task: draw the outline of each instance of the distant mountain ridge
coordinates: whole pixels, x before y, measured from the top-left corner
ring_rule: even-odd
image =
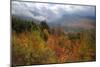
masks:
[[[48,24],[51,29],[54,28],[58,29],[61,28],[66,31],[74,31],[83,30],[94,29],[96,25],[95,23],[97,22],[93,19],[89,18],[82,18],[73,16],[69,15],[71,16],[63,15],[68,17],[65,17],[61,20],[59,19],[55,21],[51,22],[46,21],[47,25]],[[13,15],[13,17],[19,18],[23,20],[32,21],[33,21],[37,24],[39,24],[43,21],[37,20],[38,19],[28,17],[18,16]],[[44,21],[45,21],[45,20],[44,19]]]

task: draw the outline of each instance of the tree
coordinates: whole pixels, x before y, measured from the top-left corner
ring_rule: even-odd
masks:
[[[49,32],[50,34],[50,29],[46,22],[47,21],[42,21],[40,24],[41,31],[42,35],[41,35],[46,42],[48,40]]]

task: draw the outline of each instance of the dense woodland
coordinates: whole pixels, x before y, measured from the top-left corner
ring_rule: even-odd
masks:
[[[77,32],[64,32],[64,30],[59,28],[51,29],[47,23],[46,21],[42,21],[39,23],[33,20],[32,21],[27,20],[23,20],[19,18],[13,17],[12,18],[12,64],[15,65],[24,65],[37,64],[41,64],[58,63],[72,62],[81,61],[94,61],[95,59],[95,54],[96,48],[95,50],[96,45],[94,44],[96,44],[95,39],[96,41],[95,34],[95,29],[90,29],[84,30]]]

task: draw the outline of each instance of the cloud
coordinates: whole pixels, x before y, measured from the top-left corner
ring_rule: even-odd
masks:
[[[33,14],[30,12],[29,11],[27,7],[27,6],[24,5],[24,3],[14,2],[12,4],[12,14],[15,15],[20,16],[33,17]]]
[[[91,16],[95,16],[95,7],[91,6],[86,6],[74,5],[70,5],[58,4],[54,4],[42,3],[38,3],[24,2],[20,2],[12,1],[12,15],[20,16],[24,17],[25,15],[25,17],[34,18],[40,20],[46,20],[50,22],[53,21],[66,17],[71,16],[71,15],[74,16],[85,17],[86,16],[90,17]]]

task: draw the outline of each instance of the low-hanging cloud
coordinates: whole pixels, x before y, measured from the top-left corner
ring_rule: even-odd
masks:
[[[67,16],[67,17],[71,15],[76,16],[83,17],[87,16],[85,17],[95,17],[95,7],[93,6],[85,6],[75,5],[71,5],[57,4],[42,3],[38,3],[24,2],[20,2],[12,1],[12,15],[24,17],[33,18],[39,20],[46,20],[50,22],[53,21],[60,19],[62,19],[62,18]]]

